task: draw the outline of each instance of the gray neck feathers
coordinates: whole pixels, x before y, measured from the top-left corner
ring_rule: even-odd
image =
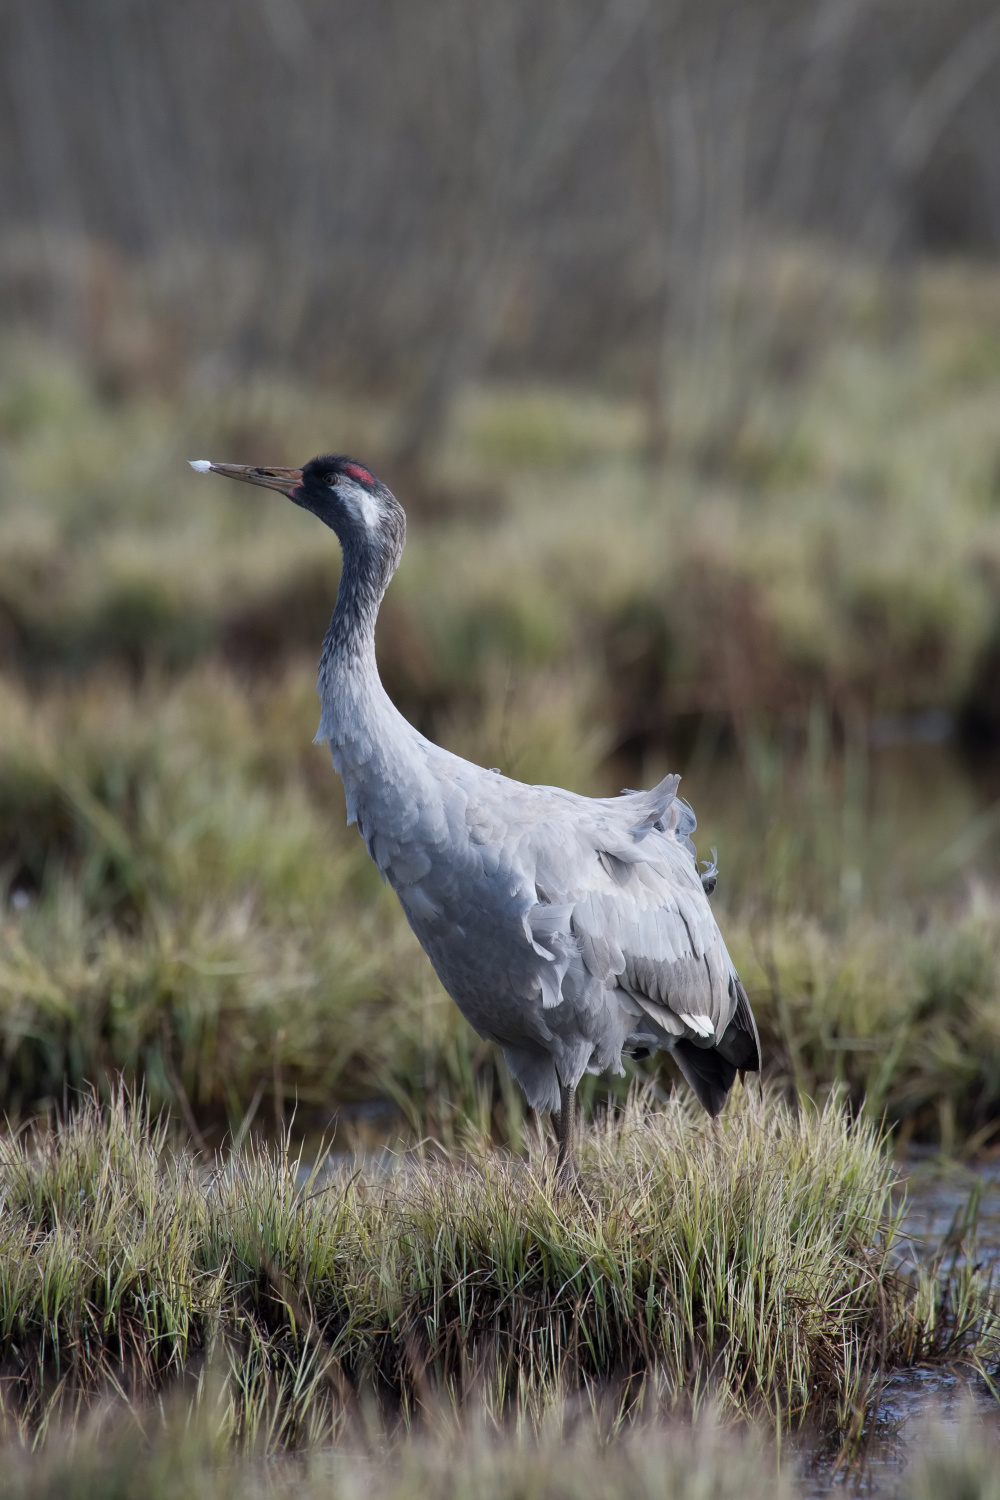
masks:
[[[386,555],[387,549],[351,538],[343,547],[343,561],[335,609],[323,643],[321,666],[336,659],[349,660],[373,655],[375,625],[380,604],[397,563]]]
[[[367,738],[365,720],[376,713],[379,700],[388,701],[379,680],[375,657],[374,637],[378,608],[399,561],[403,545],[379,531],[374,537],[350,535],[342,540],[343,562],[335,609],[323,643],[318,682],[322,711],[319,739],[340,740],[346,732],[350,738]]]

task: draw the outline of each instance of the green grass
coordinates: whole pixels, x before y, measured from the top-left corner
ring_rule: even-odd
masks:
[[[249,1144],[211,1164],[167,1145],[166,1131],[120,1092],[105,1109],[85,1103],[59,1126],[8,1137],[0,1158],[4,1211],[0,1249],[0,1355],[4,1419],[11,1434],[45,1433],[116,1393],[135,1407],[177,1391],[208,1390],[227,1443],[272,1452],[335,1441],[366,1408],[408,1423],[435,1403],[462,1409],[470,1399],[497,1423],[515,1419],[536,1429],[563,1400],[596,1402],[620,1423],[645,1411],[692,1412],[710,1405],[731,1420],[757,1416],[778,1432],[803,1425],[854,1443],[869,1420],[881,1379],[892,1368],[934,1360],[986,1357],[994,1341],[988,1289],[967,1262],[945,1284],[931,1272],[910,1280],[896,1268],[892,1166],[872,1130],[833,1107],[794,1114],[778,1101],[741,1097],[716,1127],[687,1103],[658,1106],[639,1096],[584,1134],[579,1187],[559,1186],[550,1145],[528,1133],[524,1155],[495,1152],[470,1139],[464,1154],[429,1147],[395,1160],[303,1163]]]

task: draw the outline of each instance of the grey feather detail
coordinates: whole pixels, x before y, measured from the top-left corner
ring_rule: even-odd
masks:
[[[412,921],[436,924],[443,914],[441,907],[430,898],[421,888],[419,884],[397,888],[397,894],[408,916]]]
[[[598,896],[591,896],[576,904],[571,921],[571,931],[580,944],[582,954],[587,968],[595,977],[605,983],[625,972],[625,957],[610,928],[612,924]]]
[[[649,849],[638,849],[633,845],[624,841],[612,843],[610,840],[603,848],[598,848],[598,856],[602,863],[604,857],[610,858],[614,865],[622,867],[620,873],[627,876],[626,872],[631,872],[636,867],[640,868],[646,864],[649,858]]]
[[[706,950],[706,939],[712,935],[712,929],[704,921],[704,913],[688,896],[686,892],[679,892],[677,899],[677,912],[687,934],[689,949],[696,957],[701,958]]]
[[[543,1009],[549,1009],[560,1005],[563,999],[562,992],[562,982],[569,961],[559,963],[553,962],[544,964],[539,968],[537,976],[539,982]]]
[[[659,1004],[643,996],[633,996],[638,1002],[644,1012],[669,1036],[680,1036],[683,1031],[683,1024],[679,1016],[667,1007]]]
[[[671,1036],[685,1033],[703,1041],[722,1034],[731,1017],[734,1003],[728,998],[727,978],[730,964],[692,863],[689,868],[685,855],[679,866],[676,845],[656,841],[640,846],[645,852],[632,857],[632,875],[627,886],[616,880],[611,888],[593,892],[576,903],[572,924],[587,970],[606,985],[613,979],[645,1007],[647,1013]],[[662,1017],[668,1013],[675,1018],[665,1025]]]
[[[574,908],[572,904],[544,904],[540,903],[531,907],[524,915],[524,928],[529,941],[537,954],[549,960],[556,959],[556,953],[549,949],[558,946],[551,941],[568,935]]]
[[[704,967],[698,959],[689,956],[677,961],[671,968],[668,975],[669,1005],[680,1015],[707,1014],[711,1005],[711,991],[706,996],[705,974]]]
[[[679,816],[674,835],[677,842],[687,849],[695,861],[697,852],[692,837],[697,828],[697,820],[693,810],[683,798],[677,798],[675,804]]]
[[[573,956],[580,946],[571,934],[572,904],[539,904],[531,907],[524,915],[524,928],[533,949],[544,960],[536,972],[541,991],[543,1009],[548,1009],[563,1003],[562,984]]]
[[[632,872],[631,864],[606,850],[597,850],[598,859],[602,867],[612,880],[619,886],[625,886]]]
[[[672,774],[665,777],[659,784],[644,795],[644,817],[632,826],[631,831],[634,839],[639,842],[647,836],[663,819],[675,797],[680,780],[679,774]]]
[[[387,840],[376,832],[372,832],[364,838],[370,856],[384,882],[390,864],[392,847]]]
[[[521,1085],[531,1106],[536,1109],[558,1110],[560,1106],[559,1078],[552,1057],[537,1049],[502,1042],[502,1051],[511,1073]]]
[[[428,875],[432,868],[432,863],[425,851],[410,847],[392,854],[391,863],[393,882],[395,886],[414,886]]]
[[[592,975],[606,985],[611,982],[622,971],[614,966],[612,962],[610,945],[606,939],[600,936],[593,936],[585,931],[580,932],[574,920],[573,930],[579,941],[585,966]]]
[[[663,939],[667,936],[662,930],[663,925],[659,919],[661,914],[654,909],[646,909],[639,914],[638,931],[638,949],[651,964],[655,965],[660,958],[663,950]]]

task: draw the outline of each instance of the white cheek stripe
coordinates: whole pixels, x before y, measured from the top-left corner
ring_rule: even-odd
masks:
[[[368,529],[373,529],[378,525],[379,512],[376,500],[364,487],[341,475],[336,485],[336,492],[342,500],[355,514],[358,521]]]

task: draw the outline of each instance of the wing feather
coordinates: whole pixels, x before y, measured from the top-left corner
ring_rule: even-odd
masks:
[[[701,881],[690,836],[696,826],[693,812],[677,795],[677,778],[669,775],[653,790],[593,802],[556,788],[528,788],[494,777],[478,785],[464,815],[473,846],[501,845],[500,871],[510,871],[510,899],[517,907],[538,979],[542,1011],[552,1010],[567,1000],[577,1004],[583,971],[625,995],[649,1020],[636,1017],[636,1030],[649,1027],[698,1049],[727,1043],[737,1067],[757,1046],[742,1023],[730,1037],[727,1031],[741,1001],[733,969]]]
[[[582,894],[572,906],[572,927],[588,970],[606,983],[612,978],[633,997],[656,1024],[673,1035],[684,1035],[706,1042],[722,1037],[738,1005],[738,992],[731,992],[730,979],[732,968],[710,906],[699,881],[694,861],[672,835],[649,827],[623,860],[617,848],[599,851],[599,889]]]

